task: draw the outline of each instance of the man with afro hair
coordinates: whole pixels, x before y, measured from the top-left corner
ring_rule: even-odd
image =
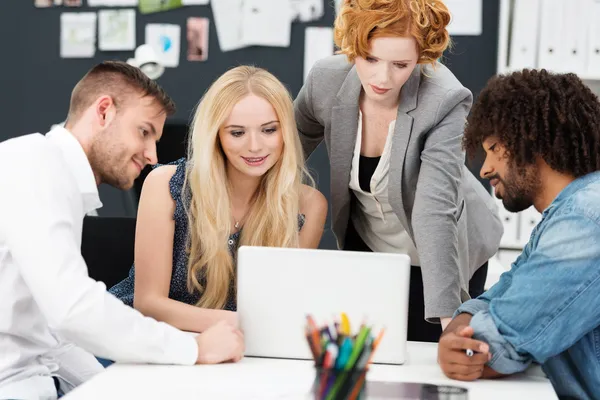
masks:
[[[598,399],[600,384],[600,171],[600,101],[575,74],[554,74],[544,70],[525,70],[492,78],[477,100],[470,114],[463,141],[467,152],[471,154],[482,147],[487,155],[480,175],[489,180],[508,211],[518,212],[533,206],[542,214],[542,220],[535,228],[521,255],[493,287],[477,298],[463,303],[440,339],[438,359],[442,369],[448,377],[460,380],[498,377],[523,371],[533,362],[540,364],[560,398]]]

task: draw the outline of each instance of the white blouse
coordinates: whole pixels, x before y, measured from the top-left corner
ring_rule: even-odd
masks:
[[[370,193],[364,191],[360,188],[359,179],[359,164],[362,139],[362,113],[359,113],[358,132],[353,157],[349,187],[354,193],[358,201],[358,210],[350,216],[357,232],[369,248],[375,252],[400,253],[409,255],[411,259],[411,265],[419,266],[420,264],[416,247],[394,212],[388,200],[388,182],[392,137],[394,133],[395,121],[390,122],[387,138],[382,155],[370,182]]]

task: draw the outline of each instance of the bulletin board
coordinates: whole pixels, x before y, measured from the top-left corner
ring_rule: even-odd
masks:
[[[115,59],[125,61],[133,55],[132,51],[103,52],[98,50],[92,59],[60,59],[60,13],[66,11],[99,11],[97,7],[89,8],[84,0],[84,6],[76,9],[54,8],[43,9],[35,8],[32,0],[1,0],[0,5],[0,30],[6,41],[4,51],[0,59],[0,114],[3,124],[0,134],[0,141],[32,132],[45,132],[54,124],[65,120],[72,87],[92,66],[104,60]],[[182,35],[180,67],[167,70],[158,81],[177,103],[177,113],[168,120],[168,124],[187,124],[198,101],[210,84],[227,69],[242,64],[250,64],[266,68],[281,80],[295,97],[303,82],[304,36],[306,26],[332,26],[334,19],[333,0],[326,0],[325,13],[322,19],[310,23],[294,22],[291,29],[291,44],[289,48],[253,47],[221,53],[210,6],[191,6],[154,14],[141,14],[136,10],[137,45],[143,44],[145,34],[144,30],[147,23],[161,23],[180,24],[184,33],[187,17],[205,17],[210,19],[208,60],[204,62],[187,62],[185,34]],[[477,36],[455,36],[453,49],[447,53],[444,62],[463,84],[476,95],[496,71],[497,55],[499,0],[483,0],[483,32]],[[320,190],[329,197],[329,168],[326,154],[322,145],[309,160],[309,168],[316,173]],[[122,200],[115,200],[118,193],[103,188],[101,195],[104,206],[101,214],[110,216],[135,215],[135,210],[123,206]],[[327,232],[321,245],[324,249],[335,247],[334,236]],[[476,163],[471,166],[476,172],[480,166]]]

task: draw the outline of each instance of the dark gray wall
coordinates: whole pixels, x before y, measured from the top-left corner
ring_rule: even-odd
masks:
[[[83,11],[98,10],[85,7],[78,9],[62,8],[38,9],[33,6],[34,0],[1,0],[0,5],[0,26],[5,48],[0,59],[0,117],[2,121],[0,141],[32,132],[45,132],[52,124],[64,120],[68,107],[70,92],[75,83],[95,64],[106,59],[127,60],[133,52],[97,52],[94,59],[61,59],[59,55],[60,13],[64,11]],[[290,48],[277,48],[255,47],[224,53],[220,52],[210,6],[195,6],[149,15],[137,15],[137,41],[140,45],[144,39],[145,23],[176,23],[184,27],[188,16],[204,16],[211,19],[209,51],[209,60],[203,63],[192,63],[185,60],[185,35],[182,35],[182,56],[179,68],[167,70],[159,82],[176,101],[179,111],[167,123],[186,124],[197,102],[210,83],[230,67],[241,64],[252,64],[266,68],[283,81],[295,97],[301,86],[303,73],[304,29],[308,25],[331,26],[334,18],[332,7],[326,7],[326,13],[322,20],[308,24],[293,23]],[[483,36],[454,37],[455,47],[447,54],[445,62],[467,88],[477,94],[496,70],[499,0],[485,0],[483,4]],[[104,205],[100,215],[133,215],[135,208],[135,196],[131,193],[124,194],[107,187],[101,187],[101,195]],[[322,147],[309,159],[309,167],[316,172],[319,187],[325,195],[329,196],[329,170],[327,157]],[[335,242],[328,230],[320,247],[333,249]]]

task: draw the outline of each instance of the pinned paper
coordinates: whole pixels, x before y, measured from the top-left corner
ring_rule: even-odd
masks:
[[[187,36],[188,48],[187,61],[206,61],[208,54],[209,19],[205,18],[197,18],[193,17],[187,19]]]
[[[135,50],[136,45],[136,34],[135,25],[136,17],[135,10],[130,9],[120,10],[101,10],[98,12],[99,18],[99,49],[103,51]]]
[[[243,40],[242,21],[243,17],[242,8],[243,0],[217,0],[212,3],[212,8],[220,49],[224,52],[235,50],[245,47]]]
[[[87,2],[89,7],[100,7],[104,6],[109,7],[134,7],[138,5],[138,0],[88,0]]]
[[[66,12],[61,14],[61,30],[60,53],[62,58],[90,58],[95,55],[96,37],[96,25],[97,17],[96,13],[90,12],[74,13]]]
[[[62,5],[62,0],[34,0],[34,6],[40,8],[45,8]],[[81,3],[81,0],[78,1]]]
[[[166,11],[177,8],[182,7],[182,0],[139,0],[139,9],[142,14],[161,12]]]
[[[336,17],[338,15],[341,8],[342,4],[344,0],[335,0],[334,5],[335,9],[335,13]]]
[[[451,15],[451,20],[447,28],[450,35],[473,35],[477,36],[482,34],[482,0],[446,0],[445,3],[449,10]]]
[[[324,0],[290,0],[292,9],[292,20],[297,20],[301,22],[309,22],[318,20],[322,18],[324,14]]]
[[[212,7],[220,49],[224,52],[257,45],[261,46],[286,47],[290,45],[291,26],[293,14],[291,0],[220,0],[212,2]]]
[[[179,66],[181,35],[181,29],[180,25],[172,24],[147,24],[145,30],[145,42],[153,48],[161,62],[166,67],[175,67]]]
[[[278,0],[274,1],[254,0],[243,0],[242,19],[243,43],[246,45],[258,45],[276,47],[289,47],[290,43],[292,13],[292,9],[290,0]]]
[[[319,60],[334,54],[333,29],[328,27],[307,27],[305,31],[304,62],[304,81],[306,81],[308,74],[315,63]]]

